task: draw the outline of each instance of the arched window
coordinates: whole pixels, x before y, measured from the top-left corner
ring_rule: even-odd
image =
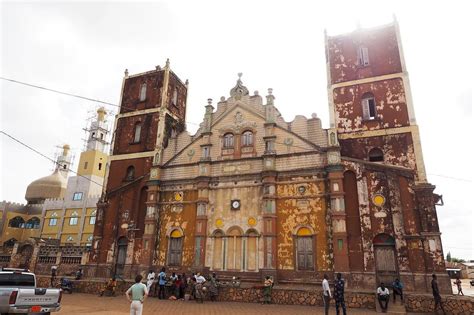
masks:
[[[258,269],[258,232],[253,229],[247,231],[246,236],[247,236],[246,241],[246,245],[245,247],[247,252],[246,255],[246,261],[245,270],[252,271],[257,271]]]
[[[178,103],[178,91],[176,87],[173,92],[172,101],[172,105],[175,105],[175,107]]]
[[[226,243],[227,241],[226,266],[226,270],[242,270],[242,232],[240,228],[236,227],[233,227],[228,230],[227,234],[227,238]]]
[[[23,228],[25,226],[25,222],[23,218],[19,216],[12,218],[9,222],[9,227],[18,228]]]
[[[144,82],[141,86],[140,91],[140,93],[139,97],[140,101],[145,101],[146,97],[147,86]]]
[[[179,266],[181,265],[182,257],[183,239],[184,239],[182,232],[178,229],[174,229],[170,234],[169,242],[168,259],[168,265],[173,266]]]
[[[214,246],[212,264],[212,268],[215,270],[222,270],[224,266],[223,263],[224,259],[223,250],[223,241],[224,233],[220,230],[216,230],[213,235],[214,239]]]
[[[134,136],[133,143],[138,143],[140,142],[141,134],[141,124],[142,123],[139,122],[135,123],[134,132]]]
[[[362,97],[361,106],[362,104],[363,119],[366,120],[372,120],[376,119],[376,105],[374,95],[371,93],[365,93]]]
[[[252,146],[253,144],[253,135],[252,131],[245,131],[242,135],[242,146]]]
[[[312,231],[306,227],[302,227],[297,231],[296,238],[296,254],[298,270],[314,270],[314,248]]]
[[[369,156],[369,161],[374,162],[382,162],[384,161],[384,157],[383,152],[381,149],[377,148],[373,148],[369,151],[368,158]]]
[[[36,217],[33,217],[26,222],[25,227],[27,229],[39,229],[40,225],[40,219]]]
[[[133,180],[135,176],[135,168],[133,166],[129,166],[127,169],[126,174],[126,180]]]
[[[223,147],[226,148],[233,148],[234,146],[234,135],[232,133],[228,133],[224,135],[223,140]]]

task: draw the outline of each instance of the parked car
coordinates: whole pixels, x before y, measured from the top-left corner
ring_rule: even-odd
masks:
[[[36,288],[36,279],[35,274],[25,269],[3,268],[0,271],[0,314],[14,313],[19,314],[49,314],[52,312],[59,311],[61,307],[60,305],[62,294],[61,289],[53,288]]]

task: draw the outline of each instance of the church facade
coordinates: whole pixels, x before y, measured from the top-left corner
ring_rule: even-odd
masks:
[[[271,88],[263,98],[257,91],[251,95],[239,76],[228,97],[222,97],[216,104],[209,98],[200,128],[193,136],[185,130],[187,86],[171,71],[168,61],[165,67],[133,76],[124,75],[120,113],[116,116],[114,137],[104,193],[99,203],[88,272],[96,277],[117,274],[129,277],[149,269],[167,268],[179,272],[201,271],[218,273],[221,278],[239,276],[244,280],[259,281],[266,275],[273,275],[279,283],[320,283],[323,274],[343,273],[351,288],[373,289],[379,281],[390,282],[399,276],[408,291],[427,291],[431,273],[438,273],[442,290],[450,291],[449,279],[445,276],[443,253],[435,206],[441,200],[427,180],[398,27],[396,22],[387,25],[326,38],[330,128],[324,129],[315,113],[311,118],[299,116],[287,123],[279,113]]]

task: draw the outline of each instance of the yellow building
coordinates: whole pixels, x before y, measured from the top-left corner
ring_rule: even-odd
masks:
[[[5,201],[0,203],[0,208],[2,221],[0,228],[0,243],[11,247],[16,242],[23,242],[30,238],[36,238],[40,237],[42,212],[44,201],[49,198],[64,198],[66,191],[66,180],[69,168],[71,158],[69,154],[70,148],[68,144],[64,145],[62,154],[58,157],[55,170],[51,175],[35,180],[29,184],[26,190],[25,197],[27,201],[27,205],[8,202]]]
[[[105,174],[108,156],[105,152],[107,144],[106,137],[108,133],[108,129],[105,120],[105,110],[101,107],[97,112],[97,119],[93,121],[88,129],[89,134],[87,142],[87,149],[81,153],[77,170],[77,176],[69,177],[63,198],[51,198],[44,201],[43,208],[43,215],[44,219],[41,231],[41,238],[46,239],[59,239],[61,244],[69,244],[85,246],[92,243],[93,232],[96,218],[96,205],[100,197]]]

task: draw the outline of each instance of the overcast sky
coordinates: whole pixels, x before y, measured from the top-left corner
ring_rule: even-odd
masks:
[[[329,35],[353,31],[358,20],[363,27],[392,22],[392,13],[398,18],[413,95],[416,116],[420,128],[424,155],[429,181],[437,186],[436,192],[443,195],[445,205],[438,210],[445,254],[449,251],[456,257],[474,259],[473,240],[472,167],[466,163],[472,158],[472,77],[473,37],[472,12],[468,2],[448,1],[326,1],[324,5],[316,1],[210,1],[172,1],[140,3],[86,2],[69,3],[63,2],[1,3],[1,76],[118,104],[122,79],[125,68],[132,74],[154,69],[156,65],[164,65],[166,58],[170,58],[172,70],[182,79],[190,81],[187,112],[188,130],[194,132],[202,119],[207,98],[217,99],[228,95],[236,80],[238,72],[243,72],[242,80],[251,92],[258,90],[263,97],[269,87],[273,88],[277,106],[287,122],[297,115],[309,116],[314,112],[322,119],[324,127],[328,127],[327,87],[324,47],[324,28]],[[0,128],[52,158],[60,151],[55,147],[69,143],[76,158],[73,170],[77,167],[78,157],[82,148],[87,118],[92,116],[98,104],[0,80],[1,104]],[[25,189],[30,182],[51,172],[53,164],[0,134],[0,200],[24,202]],[[115,107],[105,106],[112,112]]]

